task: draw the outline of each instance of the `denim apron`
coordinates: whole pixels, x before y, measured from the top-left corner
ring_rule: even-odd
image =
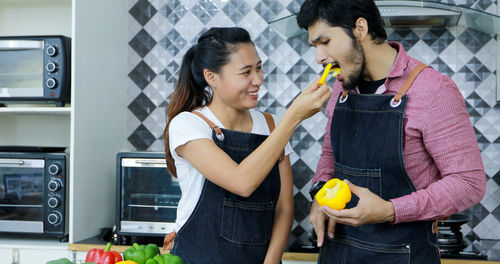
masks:
[[[203,264],[207,263],[214,264],[246,263],[250,264],[263,263],[267,251],[271,236],[273,221],[274,211],[280,192],[280,176],[277,162],[261,184],[247,199],[225,190],[206,179],[198,202],[193,212],[187,221],[175,235],[175,241],[172,249],[172,253],[181,257],[186,264]],[[215,143],[237,163],[239,163],[258,147],[268,136],[221,129],[197,111],[192,111],[207,122],[212,129],[212,137]],[[271,115],[264,113],[271,132],[274,127],[274,122]]]
[[[418,74],[427,66],[421,63],[410,74],[396,95],[373,95],[355,94],[344,91],[340,96],[335,108],[331,125],[331,139],[335,165],[335,177],[342,179],[347,179],[356,185],[367,188],[372,192],[386,200],[407,195],[416,190],[407,174],[403,161],[403,140],[404,116],[407,99],[406,92]],[[388,264],[419,263],[426,264],[441,263],[437,243],[437,237],[432,230],[433,221],[417,221],[406,223],[392,224],[388,222],[361,225],[357,227],[339,224],[336,225],[334,238],[330,239],[326,236],[325,242],[320,251],[319,263],[360,264],[367,263]],[[351,208],[356,206],[359,200],[354,194],[345,208]]]

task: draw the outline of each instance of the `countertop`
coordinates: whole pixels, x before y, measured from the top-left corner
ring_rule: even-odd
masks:
[[[80,243],[68,244],[68,249],[76,251],[88,251],[93,248],[104,248],[104,243],[99,241],[95,238],[90,238],[92,239],[85,240]],[[285,252],[283,256],[283,260],[308,261],[316,261],[319,255],[315,253],[305,253]],[[443,264],[493,264],[495,263],[500,264],[500,261],[469,260],[442,259],[441,262]],[[113,245],[112,250],[122,253],[131,246]],[[168,252],[161,249],[160,250],[162,254],[166,253]]]

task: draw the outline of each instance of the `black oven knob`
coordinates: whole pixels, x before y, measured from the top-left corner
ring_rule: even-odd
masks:
[[[56,179],[52,179],[54,180],[50,180],[48,184],[48,189],[53,192],[54,192],[58,190],[62,187],[62,185],[60,181]]]
[[[59,199],[55,197],[52,197],[48,199],[48,203],[49,207],[54,208],[55,208],[60,205],[60,203]]]
[[[59,173],[61,170],[60,166],[57,164],[51,164],[48,168],[48,170],[51,175],[55,175]]]
[[[62,218],[61,214],[58,212],[53,212],[49,214],[47,218],[48,222],[53,225],[59,224],[61,222]]]
[[[56,54],[57,56],[57,48],[54,46],[48,46],[46,52],[47,55],[51,57],[55,56]]]
[[[49,89],[52,89],[56,87],[57,85],[57,81],[53,78],[49,78],[48,80],[47,78],[46,85]]]
[[[58,65],[54,62],[50,62],[45,66],[47,67],[45,67],[48,72],[53,73],[57,71],[58,69]]]

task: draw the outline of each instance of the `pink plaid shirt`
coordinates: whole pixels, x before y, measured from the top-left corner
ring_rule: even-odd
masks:
[[[454,82],[448,77],[430,68],[426,68],[419,75],[407,93],[408,98],[404,121],[403,158],[407,172],[417,191],[405,196],[397,198],[391,200],[395,210],[395,223],[433,219],[450,215],[464,210],[481,201],[484,195],[486,187],[486,176],[475,134],[465,107],[464,99]],[[330,136],[330,127],[333,113],[338,97],[342,90],[342,82],[335,82],[331,98],[327,105],[328,120],[321,156],[318,163],[316,173],[312,181],[313,183],[319,180],[326,181],[334,177],[334,167]],[[409,56],[399,42],[388,42],[391,46],[399,51],[395,63],[384,84],[377,89],[376,94],[395,94],[413,68],[421,62]]]

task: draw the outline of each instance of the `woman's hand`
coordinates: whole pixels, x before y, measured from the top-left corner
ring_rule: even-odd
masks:
[[[292,112],[301,121],[305,119],[310,117],[320,111],[323,107],[325,102],[330,98],[331,94],[330,90],[327,84],[319,85],[318,82],[320,77],[318,76],[304,91],[295,98],[288,110]]]

